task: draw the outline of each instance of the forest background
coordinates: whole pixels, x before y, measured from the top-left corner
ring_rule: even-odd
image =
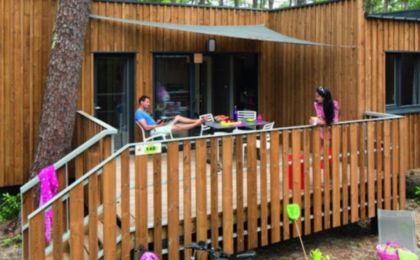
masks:
[[[273,9],[293,7],[310,4],[326,2],[331,0],[130,0],[134,2],[151,3],[185,4],[186,5],[210,6],[225,7],[246,8],[257,9]],[[365,0],[365,11],[368,13],[375,13],[392,12],[408,10],[420,9],[420,0]],[[118,0],[123,1],[125,0]]]

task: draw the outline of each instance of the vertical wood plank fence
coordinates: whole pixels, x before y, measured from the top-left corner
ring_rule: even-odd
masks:
[[[116,133],[116,129],[81,111],[76,114],[75,134],[73,142],[74,150],[59,161],[54,164],[59,184],[59,191],[64,190],[74,179],[78,179],[86,172],[91,169],[106,158],[111,155],[112,147],[112,135]],[[28,217],[38,206],[38,200],[36,195],[39,191],[39,181],[37,177],[34,178],[21,187],[22,231],[23,235],[23,255],[25,259],[31,254],[27,251],[29,242],[28,229]],[[70,203],[65,205],[57,205],[57,207],[53,208],[54,214],[64,218],[68,215],[68,210],[77,204]],[[53,230],[58,232],[64,229],[68,222],[56,222]],[[94,179],[88,185],[94,185],[97,189],[97,184]],[[84,195],[79,190],[78,195]],[[54,241],[59,243],[59,239]]]
[[[149,155],[135,155],[129,152],[140,144],[128,144],[93,168],[42,207],[29,215],[29,247],[25,243],[27,254],[41,258],[52,254],[58,257],[81,257],[113,259],[128,256],[131,250],[142,245],[160,255],[166,254],[170,259],[189,258],[190,251],[183,250],[184,246],[197,240],[206,240],[230,253],[258,247],[296,237],[298,233],[284,212],[289,203],[299,203],[302,209],[302,218],[297,224],[305,235],[362,220],[375,217],[377,208],[400,209],[405,207],[405,174],[408,163],[407,139],[398,132],[408,124],[406,118],[394,116],[343,122],[328,128],[305,126],[273,129],[269,132],[252,131],[234,135],[185,138],[161,142],[164,148],[164,153]],[[50,208],[54,210],[53,244],[45,242],[43,224],[45,211]],[[101,177],[103,189],[96,189]],[[88,207],[84,208],[84,200],[88,201]],[[69,204],[71,211],[65,211]]]

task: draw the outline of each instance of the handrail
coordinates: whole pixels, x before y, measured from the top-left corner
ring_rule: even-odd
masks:
[[[127,144],[115,152],[85,174],[84,174],[70,185],[57,194],[51,199],[46,203],[31,213],[28,217],[29,220],[33,218],[40,213],[52,206],[52,204],[71,191],[75,187],[79,184],[87,180],[91,175],[95,174],[98,170],[102,168],[110,161],[121,154],[124,150],[142,143],[140,142],[138,143],[131,143]],[[334,124],[337,125],[367,122],[377,121],[385,119],[398,119],[403,118],[403,116],[388,114],[382,114],[386,115],[381,118],[365,119],[344,121]],[[151,142],[149,143],[163,143],[178,142],[191,140],[195,140],[206,139],[210,136],[195,136],[191,137],[174,138],[170,140],[166,140]],[[312,128],[317,127],[312,125],[302,125],[300,126],[284,127],[276,128],[269,130],[263,132],[283,131],[298,129]],[[260,133],[264,130],[251,130],[246,132],[246,134],[256,133]],[[230,136],[244,135],[244,133],[233,133],[228,135]]]
[[[379,118],[402,118],[403,116],[387,113],[377,112],[370,111],[367,111],[363,114],[366,116],[374,117]]]
[[[110,135],[117,134],[118,130],[106,123],[101,121],[94,117],[82,111],[76,112],[92,121],[101,126],[105,129],[100,132],[66,155],[55,163],[54,164],[55,170],[60,168],[79,155],[96,143],[104,137]],[[20,193],[24,193],[34,186],[39,183],[39,180],[36,176],[26,183],[20,188]]]
[[[81,183],[88,179],[92,174],[94,174],[101,168],[110,161],[112,160],[119,155],[126,149],[137,144],[142,144],[140,143],[130,143],[132,144],[127,144],[111,155],[96,166],[83,175],[56,195],[46,203],[31,213],[28,217],[29,221],[31,219],[39,213],[43,211],[49,207],[64,195],[65,195],[76,186]]]

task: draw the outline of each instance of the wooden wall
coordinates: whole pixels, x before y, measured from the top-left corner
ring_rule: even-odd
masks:
[[[95,20],[90,21],[87,37],[78,104],[78,108],[93,114],[93,52],[135,52],[135,93],[133,101],[141,94],[152,95],[152,52],[205,52],[208,38],[216,38],[218,52],[251,52],[259,54],[259,109],[264,118],[275,121],[277,127],[304,124],[313,113],[312,103],[315,87],[321,85],[331,88],[334,96],[341,104],[341,120],[360,118],[365,110],[385,111],[384,50],[420,50],[420,23],[385,20],[364,19],[361,0],[343,0],[324,4],[269,12],[233,9],[171,6],[167,5],[131,4],[106,2],[94,2],[91,9],[94,14],[152,21],[210,25],[266,24],[271,28],[284,34],[308,40],[334,45],[334,47],[303,46],[255,41],[212,36]],[[29,0],[21,1],[5,0],[0,3],[0,187],[20,184],[26,181],[36,144],[44,82],[46,77],[51,34],[58,0]],[[413,123],[409,131],[418,131],[418,124]],[[412,166],[420,167],[419,161]]]
[[[0,5],[0,187],[23,184],[27,180],[32,160],[39,126],[43,84],[46,77],[51,34],[54,22],[57,0],[26,0],[22,1],[8,0],[1,0]]]
[[[360,69],[365,72],[361,74],[361,88],[362,97],[365,102],[360,102],[359,104],[363,110],[382,111],[385,107],[385,51],[415,51],[420,52],[420,22],[413,22],[390,20],[367,19],[363,25],[362,29],[364,32],[365,42],[361,46],[363,54],[360,61],[361,66]]]
[[[360,110],[385,111],[385,51],[411,51],[420,52],[420,22],[371,19],[367,19],[361,28],[364,33],[365,42],[361,46],[360,71],[365,73],[360,73],[360,90],[362,102],[359,103]],[[420,168],[420,113],[406,114],[409,119],[407,133],[407,137],[409,141],[409,168]]]
[[[358,15],[357,2],[344,0],[336,2],[286,10],[272,13],[270,17],[270,28],[290,36],[316,42],[335,45],[333,47],[325,46],[301,46],[297,45],[264,43],[263,48],[266,55],[262,59],[270,61],[263,70],[270,71],[270,76],[266,77],[267,81],[263,83],[263,98],[271,97],[272,105],[264,107],[266,114],[271,112],[276,121],[283,125],[292,125],[307,124],[309,117],[314,114],[313,101],[316,86],[322,85],[331,89],[334,99],[338,100],[341,106],[341,120],[359,119],[362,114],[357,111],[357,32],[357,21]]]
[[[408,127],[406,134],[408,141],[408,150],[409,148],[408,157],[408,169],[420,168],[420,114],[409,114],[411,115],[407,115],[408,119]]]
[[[207,40],[211,38],[216,39],[218,52],[251,52],[256,53],[260,51],[261,42],[223,37],[217,37],[201,34],[191,33],[141,26],[136,26],[120,23],[96,20],[91,20],[89,32],[86,41],[86,52],[83,73],[82,85],[78,107],[85,111],[93,113],[93,92],[92,65],[94,52],[131,52],[136,53],[135,70],[135,94],[133,98],[136,102],[138,97],[144,94],[152,96],[152,65],[153,52],[205,52]],[[150,21],[203,25],[225,25],[262,24],[268,21],[268,12],[194,7],[185,7],[164,5],[130,4],[106,2],[95,2],[92,6],[92,13],[94,14]]]

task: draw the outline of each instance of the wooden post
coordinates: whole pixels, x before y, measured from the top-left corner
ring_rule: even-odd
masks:
[[[358,190],[359,181],[357,159],[357,148],[358,150],[357,143],[358,145],[357,139],[358,125],[352,124],[350,127],[350,172],[351,178],[350,176],[351,182],[350,186],[351,196],[351,222],[355,222],[359,220],[359,188]]]
[[[223,216],[223,250],[231,255],[234,251],[233,238],[233,223],[234,225],[233,216],[233,205],[232,176],[232,136],[224,136],[223,139],[223,158],[222,163],[223,163],[222,186],[223,196],[222,200]],[[250,207],[250,202],[248,199],[248,207]],[[217,198],[217,193],[210,196],[216,196]]]
[[[191,172],[191,145],[190,141],[184,141],[184,149],[183,151],[184,155],[183,164],[184,162],[183,168],[184,180],[183,184],[184,192],[183,196],[184,208],[184,245],[188,245],[188,244],[192,243],[192,214],[191,210],[192,202],[191,203],[192,197]],[[191,255],[191,250],[184,250],[184,259],[189,260]]]
[[[279,166],[279,134],[276,130],[270,133],[270,188],[271,198],[270,202],[271,232],[271,242],[274,243],[280,241],[281,237],[280,214],[281,210],[280,205],[280,187],[281,189]]]
[[[30,259],[37,260],[44,260],[45,258],[45,235],[44,212],[37,214],[33,219],[29,220],[29,253]]]
[[[130,228],[130,169],[130,160],[129,149],[122,152],[121,157],[121,235],[122,239],[121,252],[121,259],[128,259],[130,256],[131,243]],[[155,226],[156,230],[159,226]],[[159,252],[157,249],[156,251],[158,254]]]
[[[83,226],[84,208],[83,183],[81,183],[70,191],[70,208],[69,212],[70,216],[70,255],[72,260],[78,260],[83,259],[83,252],[84,248],[83,244],[84,240],[84,230]]]
[[[116,228],[117,228],[116,217],[116,169],[115,160],[112,160],[105,165],[103,170],[103,182],[104,200],[103,204],[104,208],[104,259],[116,259],[116,237],[117,233]],[[144,213],[147,217],[147,210],[146,214]]]

